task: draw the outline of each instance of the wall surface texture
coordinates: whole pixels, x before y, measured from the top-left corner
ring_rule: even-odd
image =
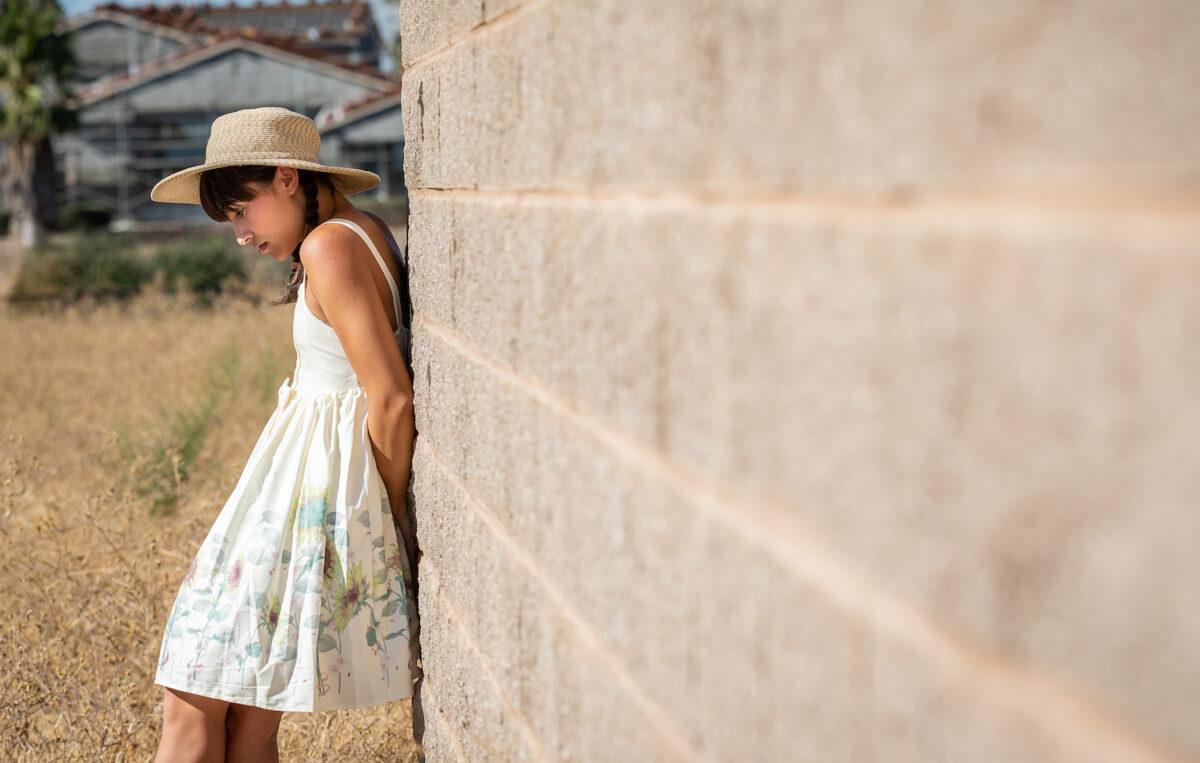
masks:
[[[415,473],[427,760],[1149,761],[1200,758],[1200,161],[1200,4],[1185,2],[842,3],[793,0],[407,0],[401,7],[417,422]]]

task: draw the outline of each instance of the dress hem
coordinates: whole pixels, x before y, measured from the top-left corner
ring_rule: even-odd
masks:
[[[261,703],[255,698],[247,698],[241,693],[247,690],[245,686],[220,683],[198,684],[185,679],[158,673],[153,680],[153,684],[215,699],[277,711],[307,713],[366,708],[390,702],[411,699],[413,695],[411,689],[405,696],[363,701],[365,702],[323,708],[317,708],[284,702],[273,702]]]

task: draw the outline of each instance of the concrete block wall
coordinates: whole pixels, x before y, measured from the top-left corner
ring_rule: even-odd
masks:
[[[790,0],[409,0],[401,5],[417,424],[413,495],[423,556],[419,572],[428,760],[1158,761],[1200,758],[1200,128],[1200,6],[1190,2],[843,3]]]

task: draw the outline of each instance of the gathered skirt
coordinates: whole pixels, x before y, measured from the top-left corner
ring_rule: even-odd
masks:
[[[410,573],[383,483],[376,466],[367,428],[367,399],[362,386],[323,392],[298,392],[289,378],[279,389],[277,405],[257,441],[235,487],[199,547],[181,583],[164,628],[154,683],[196,694],[270,709],[308,712],[368,706],[412,696],[414,667],[410,663],[410,631],[415,605],[409,594]]]

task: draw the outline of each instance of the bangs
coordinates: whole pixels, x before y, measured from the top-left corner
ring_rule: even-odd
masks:
[[[257,165],[245,165],[219,168],[205,171],[200,175],[199,190],[200,205],[211,219],[218,222],[228,222],[228,214],[233,204],[250,201],[259,194],[250,183],[266,184],[273,180],[277,168],[273,166]]]

